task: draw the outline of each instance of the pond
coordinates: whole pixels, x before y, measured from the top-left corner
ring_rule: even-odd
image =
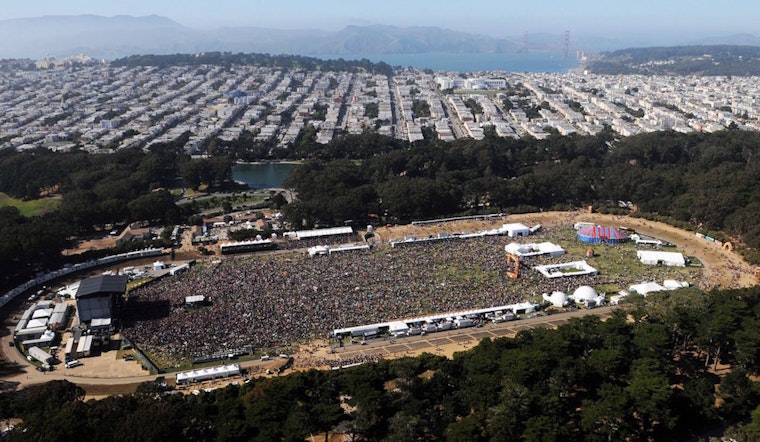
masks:
[[[233,180],[247,184],[250,188],[255,189],[280,188],[283,181],[298,164],[286,163],[248,163],[244,164],[235,164],[232,168],[232,174]]]

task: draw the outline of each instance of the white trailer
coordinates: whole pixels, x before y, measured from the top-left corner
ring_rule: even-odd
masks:
[[[427,323],[422,326],[422,331],[427,334],[428,333],[432,333],[438,331],[438,329],[435,324]]]
[[[574,229],[577,231],[588,227],[592,227],[596,226],[596,224],[591,222],[576,222],[574,225]]]
[[[29,349],[29,356],[42,363],[43,364],[49,364],[53,362],[54,358],[48,353],[38,347],[34,346]]]
[[[437,326],[439,331],[443,331],[450,330],[452,327],[452,323],[448,321],[444,321],[437,324],[439,325]]]
[[[459,318],[454,321],[457,328],[463,328],[472,327],[474,326],[474,322],[472,319],[466,318]]]

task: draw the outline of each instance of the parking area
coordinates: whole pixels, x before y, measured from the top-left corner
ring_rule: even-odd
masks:
[[[142,367],[139,362],[132,360],[130,361],[118,356],[119,351],[113,350],[108,351],[98,354],[100,355],[77,359],[82,365],[72,368],[66,368],[63,363],[57,365],[55,369],[68,377],[99,378],[115,378],[141,376],[147,375],[150,373]]]

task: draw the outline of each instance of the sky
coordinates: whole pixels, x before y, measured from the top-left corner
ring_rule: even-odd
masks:
[[[723,0],[719,2],[703,0],[522,0],[480,0],[476,2],[437,0],[218,0],[2,0],[0,19],[35,17],[45,15],[67,15],[90,14],[109,16],[118,15],[161,15],[189,27],[204,29],[226,26],[249,26],[285,29],[305,29],[337,30],[349,25],[432,26],[499,37],[512,37],[535,32],[561,33],[568,29],[577,34],[660,35],[712,36],[745,33],[760,35],[760,3],[755,0]]]

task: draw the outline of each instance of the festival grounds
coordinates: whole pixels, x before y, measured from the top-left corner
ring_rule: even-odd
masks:
[[[352,344],[337,348],[325,338],[333,328],[409,317],[527,300],[538,302],[541,293],[555,288],[570,293],[581,284],[590,284],[609,295],[631,283],[674,279],[685,280],[703,289],[748,287],[756,284],[751,268],[738,254],[668,225],[638,218],[588,213],[579,211],[513,215],[498,220],[443,223],[421,226],[382,227],[375,231],[382,244],[369,255],[342,255],[308,258],[303,250],[269,256],[225,257],[221,263],[199,262],[194,294],[203,291],[203,272],[224,271],[245,273],[232,279],[244,282],[221,287],[218,280],[208,289],[224,308],[213,313],[218,316],[193,318],[200,324],[225,321],[234,329],[229,334],[214,327],[196,327],[196,333],[212,330],[218,342],[198,334],[204,341],[232,345],[250,340],[261,343],[261,351],[277,354],[284,349],[294,357],[293,369],[326,368],[338,364],[417,355],[426,352],[447,356],[468,349],[484,337],[510,336],[525,328],[537,326],[555,327],[571,316],[586,314],[609,315],[610,308],[583,310],[501,324],[489,324],[482,328],[435,333],[427,336],[377,340],[366,345]],[[617,227],[623,226],[677,245],[675,249],[701,265],[682,269],[636,265],[635,246],[596,245],[589,263],[601,270],[599,275],[582,281],[564,277],[562,283],[541,281],[539,274],[523,268],[517,282],[503,277],[506,267],[503,246],[511,241],[506,237],[449,243],[430,249],[424,245],[405,250],[390,250],[386,241],[411,235],[422,238],[439,233],[473,232],[492,229],[506,223],[541,224],[544,228],[538,236],[526,238],[523,242],[555,241],[569,251],[560,261],[584,259],[587,246],[575,240],[572,225],[579,220]],[[85,360],[84,366],[45,373],[37,372],[8,342],[12,337],[8,334],[2,338],[3,389],[10,390],[54,379],[68,379],[84,386],[89,398],[132,391],[142,381],[156,379],[135,362],[124,360],[122,351],[109,351]],[[154,357],[163,358],[164,365],[183,365],[184,348],[161,328],[178,324],[165,319],[173,315],[168,316],[143,330],[147,337],[138,346],[146,346]],[[265,375],[284,363],[278,357],[265,362],[257,358],[240,362],[250,375]],[[161,283],[169,290],[178,285],[176,296],[188,294],[179,281],[158,281],[147,286],[154,293]],[[137,318],[124,330],[127,335],[144,324]],[[266,290],[262,278],[270,278]],[[286,318],[285,323],[275,324],[279,319]],[[263,300],[257,304],[251,298]]]

